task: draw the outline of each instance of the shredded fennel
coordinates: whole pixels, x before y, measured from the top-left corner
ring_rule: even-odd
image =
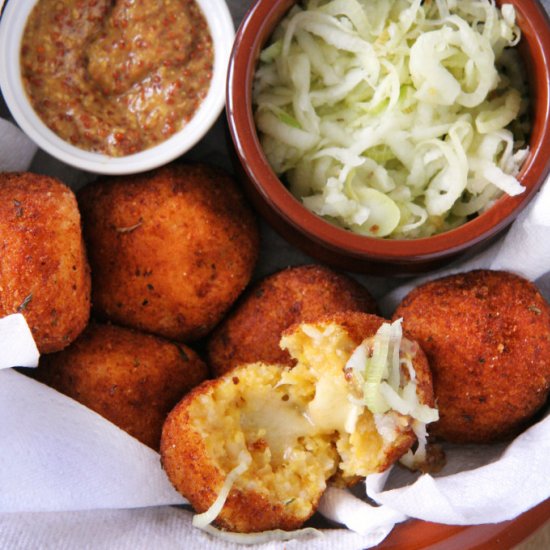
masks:
[[[408,415],[424,424],[438,420],[438,411],[420,403],[416,389],[416,376],[411,376],[410,372],[412,368],[412,357],[403,343],[409,342],[402,337],[401,318],[392,323],[383,323],[372,340],[368,339],[355,349],[346,365],[346,369],[353,372],[355,379],[360,383],[363,394],[363,402],[373,414],[383,414],[393,409],[403,415]],[[402,365],[407,370],[408,380],[400,374]]]
[[[304,528],[291,531],[277,530],[266,531],[255,533],[241,533],[224,531],[217,529],[211,525],[205,525],[202,530],[215,537],[230,543],[245,545],[251,545],[264,544],[270,542],[283,542],[295,539],[309,537],[323,537],[322,531],[309,527]]]
[[[228,473],[217,497],[212,504],[209,509],[202,513],[193,515],[192,525],[216,537],[229,542],[239,544],[248,545],[264,543],[275,541],[286,541],[295,538],[311,536],[321,537],[323,533],[313,528],[305,528],[291,531],[277,530],[267,531],[256,533],[235,533],[220,530],[211,525],[220,513],[236,480],[247,471],[250,466],[252,459],[249,453],[242,451],[239,456],[239,461],[236,467]]]
[[[212,504],[209,509],[202,513],[194,515],[192,522],[193,526],[200,528],[204,530],[214,521],[222,510],[233,485],[239,476],[246,472],[250,466],[252,460],[251,456],[243,451],[239,456],[239,464],[228,473],[220,491],[217,497]]]
[[[303,201],[307,208],[335,224],[367,236],[399,238],[423,238],[456,227],[491,206],[502,193],[516,195],[525,190],[516,178],[527,153],[526,137],[529,132],[527,90],[512,49],[520,37],[513,6],[505,4],[500,12],[491,0],[306,0],[293,7],[274,32],[271,42],[261,54],[254,85],[255,118],[264,151],[275,172],[285,178],[293,194]]]
[[[420,467],[427,461],[427,433],[426,426],[423,422],[415,421],[413,423],[413,429],[417,438],[418,446],[414,453],[410,448],[400,459],[401,464],[412,470],[418,469]]]
[[[384,437],[386,433],[391,433],[391,428],[384,419],[385,413],[395,411],[413,419],[413,428],[419,443],[416,453],[409,452],[405,459],[410,465],[418,463],[425,459],[426,424],[439,420],[439,415],[437,410],[419,402],[415,372],[412,364],[413,352],[410,341],[403,338],[401,324],[403,320],[399,319],[392,323],[383,323],[372,340],[367,339],[355,349],[346,364],[346,370],[352,372],[362,391],[361,403],[373,413],[378,431]],[[407,377],[402,376],[402,368],[408,373]]]

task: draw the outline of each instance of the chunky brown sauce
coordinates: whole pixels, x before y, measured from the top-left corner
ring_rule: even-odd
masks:
[[[83,149],[115,156],[121,156],[141,151],[165,140],[181,128],[190,120],[208,91],[212,74],[213,60],[212,40],[205,19],[195,0],[39,0],[28,20],[23,38],[21,53],[22,75],[26,90],[36,111],[48,126],[63,139]]]

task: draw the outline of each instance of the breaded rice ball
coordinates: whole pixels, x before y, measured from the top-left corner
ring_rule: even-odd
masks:
[[[229,316],[217,327],[209,339],[207,346],[209,364],[215,374],[220,375],[239,365],[255,362],[282,364],[290,366],[294,364],[287,351],[280,348],[279,341],[284,330],[295,323],[312,320],[341,311],[361,311],[367,313],[377,313],[377,308],[374,299],[364,287],[351,278],[320,265],[308,265],[288,268],[265,278],[245,293]]]
[[[403,326],[419,343],[427,355],[433,373],[435,393],[441,420],[431,426],[431,432],[449,441],[465,443],[483,443],[505,438],[516,434],[546,401],[550,386],[550,308],[533,283],[511,273],[481,270],[450,276],[422,285],[411,292],[397,309],[393,318],[403,318]]]
[[[73,192],[59,181],[51,177],[29,173],[0,173],[0,318],[15,313],[22,313],[26,319],[40,353],[50,353],[63,349],[73,341],[87,325],[90,312],[90,274],[81,233],[80,215]]]
[[[367,376],[361,369],[368,364],[374,368],[367,358],[377,354],[380,361],[386,337],[378,335],[379,328],[386,336],[389,323],[375,316],[356,312],[344,312],[314,322],[295,325],[286,331],[280,343],[298,363],[293,368],[283,365],[256,363],[236,368],[217,379],[205,382],[185,397],[170,414],[163,429],[161,448],[162,464],[173,485],[188,499],[197,512],[206,512],[227,489],[228,495],[215,522],[220,528],[241,532],[256,532],[279,528],[290,530],[298,527],[313,514],[329,480],[336,479],[346,482],[386,469],[406,452],[416,440],[415,431],[420,432],[418,421],[389,407],[379,394],[369,396],[381,410],[374,415],[363,403],[365,375],[370,381],[376,373]],[[429,369],[424,355],[418,346],[406,338],[391,341],[396,347],[391,352],[386,345],[384,358],[398,359],[396,372],[398,384],[407,385],[408,399],[414,401],[413,410],[434,413]],[[414,383],[410,377],[411,369],[415,370]]]
[[[39,366],[32,376],[90,408],[153,449],[158,450],[162,426],[169,412],[183,396],[207,378],[207,368],[194,351],[182,344],[173,343],[162,338],[111,325],[91,323],[77,340],[68,348],[61,352],[41,357]]]
[[[223,171],[202,165],[173,164],[145,174],[104,179],[84,188],[79,195],[93,278],[93,306],[99,316],[120,324],[176,340],[193,340],[203,336],[216,325],[247,284],[257,259],[259,239],[256,223],[234,180]]]

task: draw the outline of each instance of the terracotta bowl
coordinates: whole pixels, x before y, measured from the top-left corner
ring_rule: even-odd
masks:
[[[306,252],[322,261],[347,270],[379,274],[405,275],[428,271],[485,246],[500,232],[507,227],[535,195],[550,170],[550,90],[550,22],[542,5],[536,0],[506,0],[516,7],[518,23],[523,33],[520,50],[526,66],[533,100],[534,123],[530,141],[530,153],[518,177],[527,190],[517,197],[503,196],[487,211],[456,229],[432,237],[408,240],[390,240],[365,237],[336,227],[310,212],[290,193],[271,168],[262,150],[256,131],[252,110],[252,82],[259,53],[270,36],[276,24],[294,3],[290,0],[258,0],[249,12],[238,30],[229,66],[227,89],[227,113],[230,133],[234,144],[239,169],[250,197],[257,209],[282,236]]]

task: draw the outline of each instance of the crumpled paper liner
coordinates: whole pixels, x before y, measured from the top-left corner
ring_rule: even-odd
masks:
[[[191,514],[176,508],[165,507],[128,510],[107,510],[59,513],[0,514],[0,539],[3,547],[12,550],[56,550],[60,549],[97,550],[203,550],[236,550],[243,547],[217,539],[213,539],[191,525]],[[346,550],[364,548],[377,544],[373,540],[362,537],[349,530],[333,529],[319,537],[309,536],[302,539],[285,542],[275,542],[254,546],[255,550],[296,550],[302,548],[314,548],[318,550]]]
[[[495,523],[514,518],[550,496],[550,478],[548,474],[550,451],[550,416],[520,435],[508,446],[497,460],[476,468],[441,477],[421,476],[410,486],[382,491],[384,473],[370,476],[366,483],[368,495],[381,504],[410,516],[432,522],[460,525],[484,523]],[[458,446],[448,452],[454,462],[467,462],[469,452],[484,462],[491,458],[490,450],[486,457],[480,455],[486,449],[482,446],[461,450]]]
[[[39,353],[25,318],[22,314],[15,314],[0,319],[0,369],[10,368],[16,365],[23,367],[33,367],[37,365],[39,357]]]

